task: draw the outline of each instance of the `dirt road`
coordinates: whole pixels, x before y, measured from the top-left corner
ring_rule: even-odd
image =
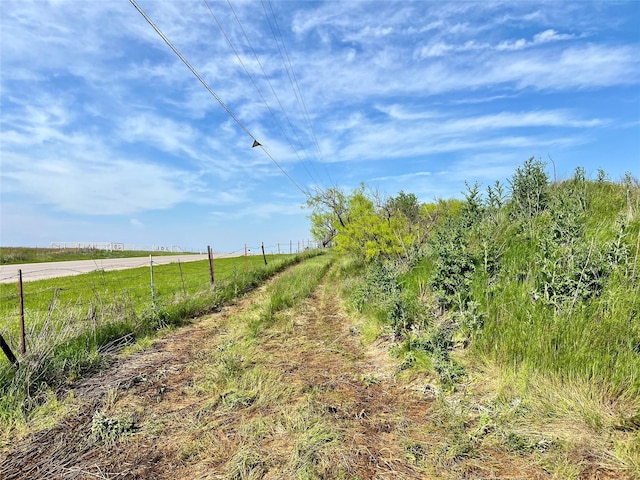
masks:
[[[447,452],[437,425],[443,419],[434,415],[435,399],[419,384],[410,385],[397,379],[395,365],[384,343],[362,346],[358,321],[342,311],[336,285],[327,277],[311,297],[269,319],[259,331],[249,328],[271,300],[266,286],[218,313],[210,315],[155,342],[149,349],[115,361],[110,368],[78,382],[66,393],[57,424],[14,440],[11,446],[0,452],[0,478],[11,479],[255,479],[398,479],[463,478],[455,468],[447,475],[437,463]],[[501,466],[474,466],[467,478],[549,478],[517,456],[500,456]]]

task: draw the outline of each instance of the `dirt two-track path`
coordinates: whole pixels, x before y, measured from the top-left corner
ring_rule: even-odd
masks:
[[[264,293],[261,288],[220,312],[205,317],[162,338],[143,351],[116,360],[109,368],[76,383],[67,393],[66,412],[55,426],[22,437],[0,455],[0,479],[197,479],[318,478],[391,479],[452,478],[421,462],[421,452],[441,440],[431,426],[434,397],[396,380],[391,357],[382,345],[363,346],[357,329],[340,307],[336,286],[326,279],[311,296],[287,312],[287,327],[264,331],[254,344],[253,355],[263,371],[279,381],[273,401],[237,402],[225,407],[224,398],[196,386],[206,384],[206,365],[224,353],[230,319],[238,318]],[[134,429],[112,442],[99,442],[91,432],[96,412],[128,412]],[[535,472],[521,471],[519,478],[538,478]],[[512,469],[509,475],[490,478],[516,478]]]

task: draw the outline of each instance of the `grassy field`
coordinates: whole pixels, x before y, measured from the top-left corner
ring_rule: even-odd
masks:
[[[210,472],[225,480],[268,478],[335,479],[392,478],[402,480],[441,478],[634,479],[638,472],[633,427],[586,424],[587,413],[603,408],[604,395],[585,396],[578,384],[537,382],[522,393],[520,381],[496,367],[469,364],[466,379],[449,392],[438,388],[437,371],[408,367],[404,359],[390,357],[388,348],[396,342],[387,329],[372,342],[366,331],[367,318],[347,314],[341,306],[338,289],[349,286],[343,274],[353,268],[348,259],[325,255],[308,259],[287,270],[230,307],[164,335],[118,357],[119,361],[96,377],[85,378],[66,391],[51,392],[29,421],[31,436],[21,424],[0,438],[0,477],[18,480],[20,473],[36,466],[41,478],[56,478],[71,470],[106,478],[116,475],[144,478],[203,478]],[[609,405],[612,416],[620,412],[620,405]]]
[[[72,308],[78,316],[96,309],[96,305],[115,304],[125,302],[133,307],[138,314],[155,302],[156,306],[173,302],[177,297],[196,294],[210,285],[210,277],[208,260],[193,262],[153,266],[154,286],[152,295],[150,271],[149,266],[115,271],[99,271],[78,275],[23,283],[25,316],[28,324],[41,324],[41,316],[48,316],[52,310],[63,310]],[[0,284],[0,331],[8,331],[10,336],[16,334],[19,298],[16,283]],[[264,267],[264,262],[262,256],[248,256],[245,263],[245,257],[239,257],[214,260],[215,278],[222,282],[242,274],[247,270],[252,271]],[[280,262],[289,255],[267,255],[268,263]]]
[[[105,272],[99,271],[82,275],[26,283],[24,295],[27,354],[20,359],[21,368],[16,372],[4,356],[0,361],[0,418],[27,415],[31,408],[39,403],[38,392],[48,385],[54,387],[76,379],[88,371],[99,366],[103,360],[103,354],[151,334],[159,329],[182,324],[190,318],[215,310],[232,299],[248,291],[279,271],[317,253],[312,252],[302,255],[268,255],[266,267],[261,256],[248,257],[246,266],[244,257],[215,260],[216,284],[211,288],[207,261],[165,265],[154,267],[154,285],[152,291],[149,267],[121,271]],[[18,297],[15,284],[2,284],[0,288],[1,309],[0,314],[0,331],[16,354],[20,345],[19,332]]]
[[[0,247],[0,265],[53,262],[79,260],[91,260],[119,258],[145,257],[151,253],[155,256],[175,255],[179,252],[171,252],[157,251],[151,252],[147,251],[113,251],[90,249],[60,249],[44,248],[22,247]]]

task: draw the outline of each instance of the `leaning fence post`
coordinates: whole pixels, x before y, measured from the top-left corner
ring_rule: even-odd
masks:
[[[186,291],[185,286],[183,273],[181,265],[180,259],[178,259],[178,263],[181,279],[183,294],[184,295],[186,296]]]
[[[22,271],[20,268],[18,271],[19,283],[18,281],[19,299],[20,327],[21,337],[21,353],[24,355],[26,352],[25,329],[24,314],[24,300],[22,275]]]
[[[245,265],[245,271],[247,274],[248,270],[248,262],[247,251],[247,247],[245,243],[244,247]]]
[[[213,256],[212,250],[210,246],[207,247],[208,251],[209,270],[210,276],[210,282],[212,286],[214,285],[215,281],[214,271]]]
[[[262,242],[262,247],[261,245],[262,251],[262,253],[264,261],[265,266],[267,265],[267,261],[265,253],[264,244],[264,242]]]
[[[0,347],[10,362],[10,363],[16,368],[20,367],[18,361],[12,352],[10,348],[0,333]]]

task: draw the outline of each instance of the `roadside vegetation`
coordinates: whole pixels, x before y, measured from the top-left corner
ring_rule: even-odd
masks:
[[[410,192],[387,198],[362,186],[351,192],[320,190],[310,199],[312,228],[315,239],[334,249],[329,253],[270,257],[268,266],[253,264],[245,274],[244,258],[216,261],[216,287],[209,287],[206,262],[157,267],[153,292],[147,267],[127,272],[106,272],[26,285],[34,340],[17,373],[6,361],[0,370],[0,417],[4,460],[0,461],[0,475],[18,479],[23,467],[53,478],[69,471],[148,478],[202,478],[211,473],[223,479],[280,478],[503,478],[640,479],[640,184],[629,175],[614,183],[601,170],[593,180],[579,167],[567,181],[550,182],[543,163],[532,158],[519,167],[506,185],[467,185],[464,198],[422,203]],[[13,320],[1,330],[15,340],[15,292],[2,289],[4,316]],[[131,343],[116,365],[97,380],[79,378],[105,365],[114,352]],[[216,310],[254,288],[252,295],[217,314],[190,319]]]
[[[19,358],[21,368],[15,369],[4,356],[0,360],[0,422],[5,433],[28,420],[33,410],[59,388],[104,365],[110,354],[130,344],[149,345],[148,339],[158,332],[188,323],[189,319],[218,310],[222,306],[256,287],[285,268],[318,254],[312,251],[304,254],[267,256],[268,265],[264,266],[262,257],[216,259],[216,282],[213,288],[209,283],[208,261],[154,266],[154,288],[151,290],[149,267],[122,271],[102,272],[25,283],[25,313],[27,328],[27,353]],[[16,353],[19,342],[18,300],[14,284],[2,284],[0,288],[2,303],[0,330]],[[281,301],[288,302],[285,295]]]
[[[80,260],[93,260],[117,258],[148,257],[151,253],[155,256],[161,256],[181,254],[187,254],[191,252],[180,253],[178,252],[156,251],[126,251],[114,250],[110,251],[86,248],[78,249],[60,249],[46,248],[24,247],[0,247],[0,265],[22,264]]]
[[[430,459],[450,467],[491,460],[491,449],[500,448],[519,452],[559,478],[579,478],[602,475],[640,477],[640,266],[640,185],[628,174],[619,182],[611,182],[601,170],[594,181],[579,167],[571,179],[551,183],[543,163],[532,158],[518,168],[506,186],[498,182],[482,191],[479,185],[467,185],[464,200],[444,200],[422,205],[412,193],[386,199],[362,186],[349,194],[335,189],[319,191],[309,203],[315,210],[311,217],[315,237],[344,254],[340,264],[345,302],[352,310],[369,318],[362,330],[365,341],[386,339],[399,363],[398,375],[407,379],[426,378],[428,390],[434,392],[439,402],[444,454]]]

